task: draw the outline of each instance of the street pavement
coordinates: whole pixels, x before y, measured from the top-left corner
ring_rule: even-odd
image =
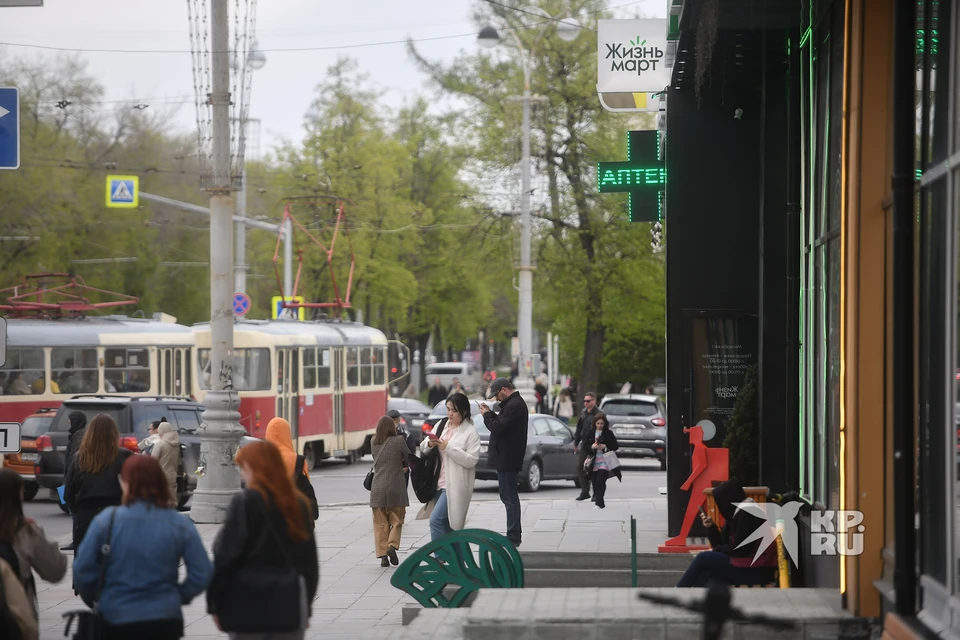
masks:
[[[383,569],[374,554],[371,516],[361,482],[370,466],[369,458],[354,465],[326,464],[311,476],[322,506],[315,534],[321,564],[319,588],[307,638],[384,638],[401,625],[401,609],[413,600],[389,584],[392,568]],[[595,510],[592,503],[574,501],[578,491],[570,482],[546,482],[536,494],[521,493],[524,533],[522,551],[547,551],[570,552],[597,551],[627,552],[630,548],[629,521],[631,514],[638,520],[638,552],[653,552],[666,537],[666,498],[658,493],[665,476],[655,460],[624,459],[624,482],[612,479],[608,485],[606,510]],[[62,613],[84,607],[80,599],[73,595],[70,573],[58,586],[37,581],[42,640],[63,638]],[[505,512],[499,501],[495,482],[478,481],[466,526],[505,532]],[[36,501],[27,504],[27,515],[36,518],[49,535],[64,542],[69,540],[69,521],[52,502]],[[186,638],[223,638],[205,609],[203,596],[184,608]],[[402,537],[401,559],[430,540],[427,522],[414,520],[420,505],[414,497],[408,510]],[[209,551],[219,526],[197,525]]]

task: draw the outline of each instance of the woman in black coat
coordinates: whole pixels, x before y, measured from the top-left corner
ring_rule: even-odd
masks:
[[[118,478],[124,462],[133,454],[129,450],[119,448],[119,432],[116,423],[109,415],[101,414],[94,417],[85,429],[73,459],[69,464],[65,481],[64,500],[70,512],[74,515],[73,532],[73,545],[78,548],[95,516],[108,507],[121,505],[122,491]]]
[[[607,479],[612,474],[622,480],[619,462],[615,456],[606,456],[619,448],[616,437],[610,428],[609,422],[604,412],[598,412],[594,419],[595,435],[594,442],[591,446],[593,460],[592,465],[592,479],[594,490],[595,509],[605,509],[604,499]]]

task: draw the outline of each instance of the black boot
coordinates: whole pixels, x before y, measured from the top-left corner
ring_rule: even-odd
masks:
[[[577,501],[581,501],[589,499],[590,497],[589,493],[581,493],[576,499]]]
[[[60,547],[61,552],[62,551],[74,551],[76,547],[75,548],[75,543],[72,542]]]
[[[390,563],[387,556],[382,556],[381,559],[381,567],[389,567]]]
[[[395,548],[389,545],[387,551],[390,564],[397,565],[399,564],[397,553]]]

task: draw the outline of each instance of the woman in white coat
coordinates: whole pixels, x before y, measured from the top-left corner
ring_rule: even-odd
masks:
[[[424,453],[435,447],[440,448],[441,468],[438,484],[438,492],[434,499],[421,510],[418,519],[429,517],[431,539],[435,540],[454,530],[463,530],[475,483],[475,468],[479,458],[481,442],[471,418],[470,403],[465,394],[455,393],[446,400],[447,420],[440,437],[436,437],[436,426],[432,432],[435,436],[424,438],[420,446]]]

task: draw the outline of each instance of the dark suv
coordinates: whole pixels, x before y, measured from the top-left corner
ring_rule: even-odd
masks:
[[[632,394],[607,394],[601,401],[599,410],[606,414],[620,447],[618,454],[625,456],[630,455],[656,457],[660,463],[661,470],[666,470],[666,431],[665,408],[660,398],[654,395]]]
[[[78,395],[64,402],[60,407],[47,433],[37,439],[37,450],[39,457],[35,464],[35,477],[40,487],[54,491],[53,498],[57,500],[56,489],[63,484],[65,457],[69,428],[69,414],[75,411],[81,411],[87,416],[88,424],[97,414],[108,414],[116,421],[120,435],[120,446],[138,453],[138,443],[148,436],[148,427],[151,422],[166,418],[178,431],[181,444],[181,474],[186,476],[187,491],[178,494],[178,503],[181,507],[186,504],[196,486],[197,478],[193,471],[197,468],[200,449],[199,429],[204,406],[190,398],[147,396],[91,395]]]

